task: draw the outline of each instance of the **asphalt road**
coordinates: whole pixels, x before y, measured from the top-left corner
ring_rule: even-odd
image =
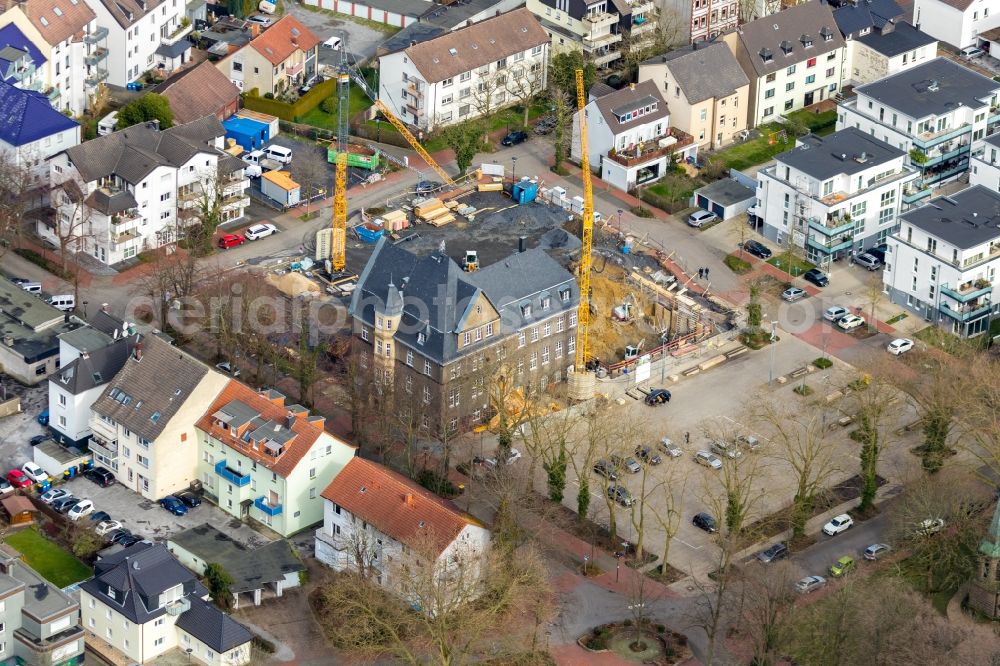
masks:
[[[862,554],[866,547],[875,543],[888,543],[888,536],[891,518],[885,510],[872,519],[859,523],[845,532],[831,537],[820,532],[817,543],[803,551],[792,555],[792,561],[802,569],[802,576],[811,575],[821,575],[829,579],[829,567],[840,557],[846,555],[854,557],[859,567],[865,565]]]

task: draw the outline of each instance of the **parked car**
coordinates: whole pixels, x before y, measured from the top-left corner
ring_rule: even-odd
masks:
[[[854,570],[855,566],[855,560],[849,556],[842,556],[830,567],[829,571],[832,577],[838,578]]]
[[[945,521],[940,518],[929,518],[920,522],[915,531],[917,535],[927,536],[941,531],[945,525]]]
[[[884,243],[869,249],[866,253],[874,257],[879,260],[883,264],[885,264],[885,258],[888,251],[888,245]]]
[[[658,465],[662,463],[662,458],[654,452],[651,447],[641,445],[636,447],[635,454],[638,459],[651,465]]]
[[[321,46],[324,48],[334,50],[339,50],[341,46],[342,42],[341,38],[337,36],[332,36],[324,41]]]
[[[821,270],[814,268],[807,271],[802,276],[806,281],[811,283],[818,287],[825,287],[829,285],[829,277]]]
[[[267,223],[253,225],[246,230],[244,234],[245,239],[252,241],[269,236],[278,232],[274,224]]]
[[[671,397],[671,393],[669,390],[661,388],[653,388],[645,397],[645,404],[652,406],[670,402]]]
[[[103,511],[97,511],[92,513],[90,517],[91,521],[102,522],[111,520],[111,516],[107,512]]]
[[[790,287],[782,292],[781,298],[788,302],[793,302],[803,298],[808,294],[805,290],[798,287]]]
[[[126,548],[130,547],[143,540],[141,536],[130,534],[118,540],[119,544]]]
[[[502,139],[501,144],[504,146],[513,146],[527,141],[529,137],[526,131],[515,131],[509,133]]]
[[[53,488],[41,494],[39,500],[45,504],[51,504],[57,500],[71,496],[71,493],[67,490],[60,488]]]
[[[0,498],[5,497],[13,493],[14,493],[14,488],[8,480],[4,479],[0,479]]]
[[[960,54],[962,58],[969,59],[973,59],[981,57],[985,55],[985,51],[979,47],[973,46],[969,46],[960,50]]]
[[[716,456],[708,451],[700,450],[695,453],[695,461],[699,464],[717,470],[722,469],[722,461]]]
[[[614,465],[604,459],[600,459],[593,465],[593,471],[600,476],[604,477],[609,480],[614,481],[618,478]]]
[[[98,536],[103,536],[113,531],[121,528],[122,524],[116,520],[107,520],[99,522],[95,529]]]
[[[796,590],[801,594],[809,593],[826,585],[826,579],[821,576],[814,575],[805,577],[799,580],[795,585]]]
[[[201,505],[202,501],[201,497],[193,491],[188,490],[177,493],[175,496],[189,508],[195,508]]]
[[[50,438],[49,434],[44,434],[40,435],[37,435],[30,438],[29,443],[32,446],[36,446]]]
[[[875,561],[880,557],[887,553],[892,549],[889,545],[882,543],[876,543],[867,547],[863,553],[864,560]]]
[[[720,218],[715,213],[708,211],[700,210],[690,214],[687,219],[688,225],[697,228],[716,221]]]
[[[414,191],[418,194],[425,194],[433,192],[443,187],[442,183],[436,181],[422,180],[415,185]]]
[[[682,455],[682,451],[669,437],[662,437],[658,445],[659,450],[671,457],[679,457]]]
[[[223,234],[217,241],[217,246],[221,249],[226,249],[237,246],[242,245],[245,241],[244,237],[239,234]]]
[[[69,496],[56,501],[51,504],[52,508],[59,513],[63,514],[70,510],[79,500],[75,497]]]
[[[624,507],[631,507],[635,501],[628,489],[619,485],[611,485],[606,490],[608,498]]]
[[[832,536],[840,533],[848,529],[853,526],[853,519],[847,514],[841,514],[831,519],[822,529],[825,534]]]
[[[240,368],[233,366],[230,362],[226,361],[225,362],[217,363],[215,367],[222,372],[230,375],[234,377],[239,377],[241,373]]]
[[[722,440],[713,440],[710,445],[710,450],[714,453],[724,458],[735,459],[741,457],[742,453],[737,446],[733,443]]]
[[[882,262],[877,258],[869,253],[865,253],[854,258],[854,263],[855,263],[865,268],[869,271],[873,271],[877,270],[882,266]]]
[[[903,338],[893,340],[887,346],[887,351],[891,354],[898,356],[913,348],[914,344],[914,340]]]
[[[68,510],[67,515],[71,520],[75,521],[91,513],[94,509],[94,505],[92,501],[88,499],[80,499]]]
[[[709,533],[713,533],[717,532],[717,523],[714,517],[705,512],[701,512],[692,517],[692,524],[701,529]]]
[[[246,19],[248,23],[256,24],[266,28],[271,25],[273,20],[265,16],[255,15]]]
[[[761,243],[755,240],[748,240],[742,243],[743,250],[756,257],[766,260],[772,256],[772,251]]]
[[[630,473],[638,473],[641,471],[641,467],[636,459],[630,456],[625,457],[618,454],[611,454],[610,461],[617,469],[626,471]]]
[[[837,327],[847,331],[863,326],[865,323],[865,319],[859,315],[849,314],[844,316],[837,321]]]
[[[36,421],[41,425],[46,427],[49,423],[49,409],[44,409],[36,418]]]
[[[29,487],[32,485],[32,481],[19,469],[13,469],[8,472],[6,479],[15,489]]]
[[[511,465],[521,458],[521,454],[519,450],[515,448],[511,448],[508,453],[505,462],[506,465]],[[498,463],[498,456],[495,456],[487,459],[483,462],[490,467],[496,467]]]
[[[736,442],[739,447],[744,448],[751,452],[755,452],[760,448],[761,444],[760,440],[754,435],[741,434],[736,437]]]
[[[759,553],[758,554],[756,559],[764,563],[770,563],[787,557],[790,551],[785,543],[777,543],[764,550]]]
[[[112,543],[120,543],[124,539],[132,537],[132,533],[125,529],[119,529],[111,532],[107,535],[109,539]]]
[[[179,499],[175,496],[171,495],[161,499],[159,503],[161,507],[177,516],[182,516],[186,514],[188,510],[187,506]]]
[[[835,322],[850,312],[847,309],[839,305],[835,305],[825,309],[823,313],[823,318],[828,321]]]
[[[48,480],[49,476],[40,466],[33,462],[30,461],[23,464],[21,468],[25,475],[33,481],[39,483]]]
[[[114,484],[115,478],[112,472],[102,467],[94,467],[84,472],[84,477],[99,485],[101,487],[108,487]]]

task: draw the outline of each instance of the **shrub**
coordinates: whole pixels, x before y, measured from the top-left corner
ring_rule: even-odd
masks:
[[[667,630],[666,629],[665,625],[661,624],[656,624],[656,629],[658,633],[663,633]]]
[[[431,469],[425,469],[418,472],[416,479],[419,484],[429,490],[448,499],[454,497],[458,494],[457,488],[446,478]]]
[[[630,209],[630,212],[638,217],[645,218],[652,218],[653,214],[651,210],[640,205],[641,206],[635,206]]]
[[[331,96],[326,98],[321,102],[320,107],[322,111],[328,114],[333,114],[337,113],[338,109],[338,100],[335,96]]]
[[[271,92],[267,92],[264,94],[264,98],[267,99],[274,99],[274,94]]]
[[[748,272],[752,269],[752,265],[748,261],[732,255],[727,255],[724,260],[725,265],[731,269],[735,274],[744,274]]]
[[[827,369],[832,367],[833,363],[831,359],[823,357],[821,357],[814,360],[812,364],[819,369]]]
[[[793,389],[796,393],[802,396],[807,396],[813,393],[813,389],[809,386],[804,384],[800,384]]]
[[[625,619],[623,622],[623,626],[627,627],[631,627],[633,625],[633,621],[630,619]]]

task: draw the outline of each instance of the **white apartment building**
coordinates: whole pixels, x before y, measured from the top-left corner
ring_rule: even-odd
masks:
[[[739,30],[721,36],[734,54],[750,81],[750,103],[748,122],[751,127],[780,120],[781,115],[836,96],[843,81],[846,55],[846,45],[833,17],[830,6],[817,0],[809,1],[742,25]]]
[[[156,68],[156,52],[161,47],[172,47],[187,36],[193,30],[193,25],[182,26],[186,5],[182,0],[85,0],[95,13],[98,30],[94,35],[103,38],[108,52],[107,69],[108,73],[107,82],[112,85],[123,87],[134,81],[144,72]]]
[[[525,100],[546,87],[549,38],[530,11],[521,8],[442,35],[379,58],[380,74],[379,100],[404,122],[425,131],[485,115]]]
[[[833,261],[882,243],[895,228],[905,186],[918,178],[917,172],[906,165],[906,153],[851,127],[822,138],[811,134],[803,138],[796,147],[777,156],[775,164],[758,171],[757,205],[758,215],[763,221],[763,235],[781,246],[789,242],[805,249],[808,261],[827,267]]]
[[[204,196],[220,196],[223,223],[241,218],[249,204],[249,178],[243,173],[246,163],[223,152],[224,128],[214,115],[161,131],[154,122],[135,126],[86,142],[52,158],[53,207],[57,210],[55,224],[60,225],[62,236],[71,240],[69,248],[89,254],[103,263],[111,265],[134,257],[141,252],[173,243],[185,235],[187,227],[198,223],[199,205]],[[39,222],[39,235],[58,244],[58,238],[48,226]]]
[[[648,80],[603,95],[591,100],[585,109],[588,137],[588,158],[592,169],[598,170],[602,179],[620,189],[628,191],[639,185],[664,177],[675,153],[680,161],[689,156],[696,157],[698,146],[692,136],[669,125],[669,110],[655,82]],[[574,114],[571,159],[580,164],[582,158],[580,137],[579,114]]]
[[[324,504],[324,525],[316,531],[315,554],[317,559],[338,571],[356,571],[374,580],[387,589],[405,598],[414,596],[406,565],[431,558],[443,574],[456,567],[476,567],[475,557],[489,551],[491,540],[491,532],[472,516],[461,511],[451,502],[438,497],[411,480],[375,462],[358,457],[352,459],[322,493]],[[455,594],[470,594],[477,581],[478,569],[465,568],[457,578],[467,588],[455,590]]]
[[[583,0],[575,3],[564,0],[527,0],[526,8],[533,13],[549,36],[554,54],[571,50],[582,51],[586,58],[598,67],[606,67],[622,58],[621,48],[625,39],[629,39],[637,48],[653,40],[658,23],[658,11],[654,0]],[[679,27],[680,17],[671,16],[671,25]]]
[[[989,331],[991,319],[1000,309],[1000,298],[994,296],[1000,264],[1000,193],[977,184],[950,196],[932,198],[927,204],[901,215],[899,230],[888,239],[889,250],[883,274],[884,286],[892,302],[901,305],[959,337],[973,337]]]
[[[996,0],[915,0],[913,7],[913,26],[958,49],[970,46],[978,46],[982,43],[979,35],[1000,26],[1000,3]]]
[[[994,133],[986,138],[981,149],[974,153],[971,162],[969,181],[969,186],[982,185],[993,191],[1000,191],[1000,134]]]
[[[981,145],[981,140],[1000,126],[1000,83],[992,80],[945,58],[936,58],[873,83],[855,89],[856,97],[841,103],[838,110],[837,128],[854,127],[908,153],[908,162],[920,172],[920,178],[904,196],[904,204],[913,204],[930,196],[932,186],[956,178],[968,170],[971,153]]]

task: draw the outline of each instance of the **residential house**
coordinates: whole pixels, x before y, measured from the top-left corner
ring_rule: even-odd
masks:
[[[845,84],[857,86],[870,83],[916,65],[937,56],[937,40],[902,20],[903,10],[892,0],[868,0],[864,2],[843,4],[832,12],[847,46],[847,63],[844,68]]]
[[[949,332],[964,338],[977,336],[989,332],[992,317],[1000,310],[1000,298],[993,295],[996,288],[1000,263],[1000,193],[981,185],[975,185],[951,195],[934,198],[924,205],[901,215],[899,230],[888,238],[889,249],[883,274],[883,282],[891,302],[900,305]]]
[[[527,0],[526,9],[536,17],[549,37],[553,53],[570,50],[582,51],[586,58],[599,67],[607,67],[621,59],[623,46],[641,48],[652,41],[656,34],[658,13],[655,3],[651,0]]]
[[[834,19],[830,6],[818,0],[789,7],[775,14],[748,22],[722,38],[734,54],[750,80],[749,127],[777,121],[781,115],[804,108],[837,95],[844,77],[846,45]]]
[[[28,666],[76,666],[84,663],[85,640],[81,622],[80,604],[72,597],[47,581],[20,559],[3,551],[0,555],[0,663]]]
[[[697,156],[698,145],[690,134],[670,126],[670,112],[657,84],[650,79],[618,90],[591,99],[586,108],[590,168],[598,170],[602,179],[621,190],[630,191],[636,187],[663,177],[674,161]],[[580,138],[579,115],[574,113],[571,158],[579,164],[582,158]]]
[[[161,0],[86,0],[96,15],[97,30],[92,39],[100,39],[107,50],[107,84],[124,87],[130,82],[136,81],[144,72],[157,68],[157,53],[162,47],[169,48],[186,39],[194,27],[190,22],[184,23],[185,4]]]
[[[855,89],[856,96],[839,104],[837,128],[855,127],[908,153],[909,163],[920,171],[920,180],[904,197],[904,203],[912,204],[931,195],[931,186],[959,177],[968,170],[970,156],[983,138],[1000,124],[1000,83],[964,67],[948,59],[939,57],[875,82]]]
[[[530,97],[546,87],[549,37],[530,11],[521,8],[442,35],[379,58],[380,71],[378,97],[398,118],[424,131],[486,115]]]
[[[42,91],[44,87],[44,76],[46,58],[42,53],[24,34],[15,23],[9,23],[0,29],[0,80],[13,86],[29,90]]]
[[[40,53],[41,59],[35,59],[35,67],[40,76],[40,87],[35,88],[44,93],[55,108],[78,116],[91,108],[98,87],[108,76],[107,60],[109,53],[106,39],[107,33],[97,25],[95,13],[87,3],[81,0],[31,0],[18,3],[7,3],[7,9],[0,16],[0,26],[14,25]]]
[[[360,571],[387,589],[405,598],[414,596],[411,577],[405,572],[417,561],[432,561],[436,569],[445,575],[451,570],[463,568],[462,574],[454,577],[467,585],[474,585],[478,577],[473,567],[478,567],[477,557],[489,552],[491,532],[475,518],[411,480],[377,463],[359,457],[353,459],[322,493],[324,504],[324,525],[316,531],[315,554],[317,559],[338,571]],[[468,593],[468,589],[456,593]]]
[[[254,605],[260,605],[264,599],[280,598],[286,590],[299,587],[304,577],[305,566],[288,541],[280,539],[257,546],[244,545],[210,524],[205,523],[172,535],[167,542],[168,550],[185,566],[203,577],[210,563],[218,563],[232,579],[228,586],[234,609],[239,609],[241,600],[245,598]]]
[[[487,19],[499,13],[506,13],[523,5],[523,0],[464,0],[460,3],[442,4],[435,3],[428,5],[424,2],[426,11],[417,20],[410,23],[404,28],[390,35],[377,47],[376,57],[407,48],[415,42],[419,43],[446,33]],[[396,0],[385,0],[389,2]]]
[[[198,476],[199,434],[194,426],[206,408],[223,390],[228,381],[225,376],[211,369],[155,335],[149,335],[134,344],[134,349],[122,368],[104,388],[92,407],[90,448],[97,463],[112,471],[119,483],[148,499],[155,500],[187,488]]]
[[[322,40],[292,15],[285,15],[248,44],[220,60],[216,65],[242,93],[256,90],[261,97],[267,94],[279,95],[289,92],[296,92],[298,87],[318,72],[318,45]]]
[[[171,555],[164,544],[144,541],[97,560],[94,577],[80,584],[80,603],[84,625],[89,633],[109,645],[124,663],[148,664],[167,652],[178,650],[182,658],[209,666],[239,666],[250,663],[253,634],[210,602],[208,589]]]
[[[188,227],[199,223],[200,203],[218,199],[223,224],[242,218],[249,204],[249,178],[244,174],[245,163],[222,151],[225,131],[214,115],[161,131],[155,122],[133,126],[92,140],[67,150],[51,160],[55,219],[38,225],[38,232],[44,238],[57,243],[60,235],[79,251],[86,252],[102,263],[112,265],[134,257],[143,251],[169,245],[185,235]]]
[[[668,100],[671,122],[674,127],[694,137],[699,150],[715,150],[730,144],[747,130],[747,111],[749,100],[749,80],[726,45],[719,43],[698,43],[650,58],[639,65],[638,82],[653,81],[664,100]]]
[[[681,0],[680,4],[688,10],[684,15],[689,16],[689,43],[695,43],[712,39],[727,32],[734,30],[738,27],[740,18],[739,13],[741,5],[747,5],[747,2],[734,2],[730,0]]]
[[[326,432],[324,417],[311,415],[302,405],[285,405],[285,396],[273,390],[258,392],[232,379],[220,394],[207,404],[196,424],[198,442],[197,474],[206,495],[227,513],[239,519],[251,518],[285,537],[322,522],[323,510],[319,494],[356,453],[356,448]]]
[[[982,42],[981,35],[1000,26],[1000,3],[995,0],[915,0],[913,7],[913,23],[916,28],[957,49],[969,46],[979,46]]]
[[[236,113],[239,108],[240,90],[221,71],[210,62],[204,61],[198,65],[182,70],[159,85],[153,91],[167,98],[173,113],[174,123],[181,124],[192,122],[206,116],[213,116],[222,121]]]
[[[27,385],[37,385],[59,368],[60,335],[82,327],[84,323],[71,315],[54,308],[41,299],[16,285],[5,277],[0,276],[0,366],[5,374]]]
[[[799,140],[797,147],[775,156],[775,164],[758,171],[757,215],[763,222],[762,233],[781,247],[787,244],[804,248],[807,260],[828,268],[833,260],[862,253],[866,249],[882,243],[896,227],[905,187],[919,178],[916,170],[906,165],[906,153],[853,127],[823,137],[809,135]]]
[[[567,369],[574,363],[579,292],[572,274],[539,248],[516,253],[471,273],[463,272],[456,262],[440,251],[420,257],[381,238],[361,275],[349,306],[361,379],[373,384],[382,383],[398,386],[399,395],[411,396],[412,408],[420,412],[418,428],[433,434],[457,432],[489,419],[491,408],[488,386],[503,359],[509,359],[513,386],[542,390],[565,379]]]
[[[982,149],[972,155],[969,179],[969,186],[982,185],[993,191],[1000,191],[1000,134],[995,133],[986,137]]]

